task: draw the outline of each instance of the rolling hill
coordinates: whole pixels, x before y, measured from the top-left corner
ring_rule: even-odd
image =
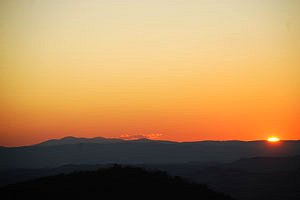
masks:
[[[139,199],[172,198],[214,200],[231,200],[232,198],[223,194],[215,192],[204,185],[188,182],[178,177],[172,177],[163,172],[157,171],[146,171],[140,168],[113,166],[115,167],[93,171],[89,171],[77,172],[66,175],[65,174],[37,179],[0,188],[0,197],[6,199],[71,199],[75,200],[84,199],[112,199],[116,198],[129,199]]]

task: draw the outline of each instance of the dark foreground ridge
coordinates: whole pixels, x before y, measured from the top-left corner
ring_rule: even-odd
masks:
[[[232,198],[223,194],[215,192],[208,188],[204,185],[188,182],[178,177],[172,177],[161,171],[147,171],[141,168],[127,167],[117,165],[113,167],[96,171],[75,172],[67,175],[64,174],[42,178],[21,183],[15,184],[0,188],[0,193],[1,199],[76,199],[98,199],[117,198],[128,199],[137,198],[141,199],[156,198],[174,198],[191,199],[214,200],[231,200]]]

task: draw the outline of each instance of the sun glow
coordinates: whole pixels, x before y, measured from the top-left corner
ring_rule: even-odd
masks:
[[[269,142],[277,142],[281,140],[277,137],[273,136],[271,137],[270,137],[266,140]]]

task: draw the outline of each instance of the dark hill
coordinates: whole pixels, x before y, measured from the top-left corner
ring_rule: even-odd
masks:
[[[0,193],[1,199],[70,199],[74,200],[79,199],[113,199],[115,198],[130,199],[167,198],[198,199],[206,200],[230,200],[231,198],[220,193],[215,192],[203,185],[194,183],[187,182],[180,178],[168,176],[166,173],[158,171],[146,171],[141,168],[114,166],[115,167],[94,171],[76,172],[71,174],[52,176],[30,181],[7,186],[0,189]]]
[[[87,143],[106,144],[114,143],[123,142],[123,140],[115,138],[106,138],[102,137],[88,138],[79,138],[71,136],[70,136],[59,139],[54,139],[43,142],[36,145],[34,146],[52,146],[63,145],[74,144]]]
[[[197,171],[192,172],[185,177],[197,182],[206,184],[215,190],[223,192],[241,200],[264,200],[268,199],[277,200],[300,200],[300,156],[299,156],[287,157],[260,157],[243,159],[230,163],[213,166],[200,169]]]

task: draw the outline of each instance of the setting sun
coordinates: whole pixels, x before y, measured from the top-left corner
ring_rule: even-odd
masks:
[[[277,137],[271,136],[273,137],[270,137],[266,140],[269,142],[277,142],[281,140]]]

